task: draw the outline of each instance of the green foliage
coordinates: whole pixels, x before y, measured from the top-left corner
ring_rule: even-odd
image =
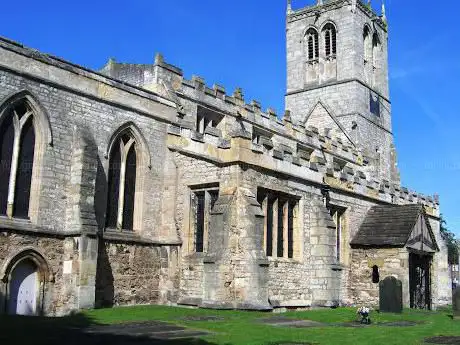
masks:
[[[447,227],[447,224],[441,213],[440,222],[440,231],[441,235],[447,246],[448,250],[448,260],[449,264],[458,264],[459,255],[459,251],[458,246],[459,245],[458,241],[455,237],[455,234],[449,231]]]

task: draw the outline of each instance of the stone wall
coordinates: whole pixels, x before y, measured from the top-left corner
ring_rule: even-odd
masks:
[[[108,158],[108,148],[119,128],[133,128],[138,134],[138,148],[146,159],[138,163],[141,176],[140,204],[135,207],[143,211],[135,231],[136,242],[147,242],[151,247],[161,243],[162,249],[155,248],[150,251],[132,245],[132,234],[118,233],[121,249],[108,248],[114,267],[107,266],[108,272],[99,272],[100,276],[115,274],[114,292],[117,304],[136,303],[168,303],[177,300],[178,282],[178,234],[175,226],[163,226],[161,219],[165,206],[174,209],[174,205],[163,205],[163,200],[167,201],[169,185],[165,182],[163,162],[167,161],[166,134],[166,122],[176,119],[175,103],[158,95],[115,81],[93,72],[24,48],[0,39],[0,116],[11,101],[23,98],[29,103],[34,111],[37,141],[44,144],[35,148],[40,158],[34,169],[38,172],[32,186],[32,195],[36,203],[36,210],[27,221],[0,217],[0,229],[6,235],[0,239],[9,248],[0,250],[2,254],[10,255],[13,250],[19,252],[31,245],[44,254],[44,259],[48,262],[47,255],[52,256],[49,263],[53,281],[45,297],[45,313],[52,315],[67,313],[74,309],[93,307],[95,299],[96,267],[98,251],[97,232],[105,229]],[[140,261],[130,274],[129,259]],[[153,288],[146,287],[142,277],[145,272],[147,282],[152,282]],[[99,252],[104,252],[107,244],[103,241]],[[142,290],[136,298],[138,288]]]
[[[432,287],[432,297],[433,307],[435,310],[438,306],[449,305],[452,303],[452,285],[451,278],[449,274],[448,261],[447,255],[448,255],[447,247],[445,242],[442,238],[440,232],[440,223],[438,219],[430,217],[429,222],[435,236],[436,241],[440,251],[435,253],[431,267],[432,267],[431,277]]]
[[[117,305],[151,304],[176,302],[179,285],[178,256],[177,248],[160,247],[156,246],[105,241],[100,241],[99,248],[96,289],[96,305],[102,307]]]
[[[204,288],[203,284],[204,280],[203,272],[204,268],[203,260],[206,253],[196,253],[194,249],[194,233],[191,224],[191,210],[190,206],[191,192],[191,188],[202,186],[213,186],[218,189],[224,181],[229,180],[229,168],[207,161],[175,152],[174,156],[177,178],[177,191],[176,198],[177,202],[176,217],[177,227],[180,232],[180,237],[182,241],[181,254],[180,258],[181,262],[180,299],[181,303],[199,305],[203,298]]]
[[[351,263],[349,271],[349,288],[350,298],[355,305],[371,305],[378,308],[379,302],[379,283],[372,283],[372,268],[374,265],[378,266],[380,279],[381,280],[388,276],[393,276],[402,281],[403,291],[403,303],[405,307],[409,307],[409,258],[408,251],[404,248],[385,248],[377,249],[351,249]]]
[[[66,240],[53,236],[49,236],[37,234],[25,234],[4,230],[0,230],[0,267],[3,276],[9,274],[10,265],[14,264],[17,259],[21,259],[22,254],[26,251],[33,250],[40,254],[46,262],[50,274],[45,282],[45,299],[43,305],[43,313],[50,315],[61,315],[77,308],[77,304],[75,290],[76,281],[75,276],[64,274],[62,262],[66,260],[72,260],[78,257],[78,251],[75,252],[74,239],[70,238]],[[8,287],[7,276],[0,278],[4,279],[0,285],[1,294],[6,297]],[[0,302],[0,310],[4,310],[6,300],[2,299]]]

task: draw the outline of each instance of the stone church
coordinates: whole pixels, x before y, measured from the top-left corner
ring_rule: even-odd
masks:
[[[246,100],[240,88],[229,94],[221,85],[208,86],[198,75],[186,80],[181,69],[166,62],[159,54],[153,64],[126,64],[111,60],[99,71],[93,71],[2,38],[0,50],[0,314],[61,315],[84,308],[140,304],[158,304],[260,310],[306,308],[318,306],[378,305],[380,280],[392,275],[402,281],[404,306],[429,309],[449,303],[450,295],[446,247],[439,234],[439,198],[422,195],[401,186],[392,132],[388,69],[388,30],[385,12],[378,14],[368,5],[356,0],[320,0],[315,4],[295,11],[288,0],[286,20],[287,70],[286,110],[282,115],[254,100]]]

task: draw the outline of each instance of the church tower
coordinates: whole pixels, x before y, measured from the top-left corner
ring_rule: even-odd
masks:
[[[389,98],[388,71],[388,32],[384,5],[380,16],[372,10],[370,2],[365,4],[358,0],[316,0],[316,4],[297,10],[292,9],[290,0],[288,0],[287,15],[287,78],[286,109],[290,110],[293,120],[304,125],[318,128],[320,132],[329,131],[362,152],[369,164],[368,169],[373,176],[395,182],[399,182],[399,175],[396,168],[391,121],[391,106]]]

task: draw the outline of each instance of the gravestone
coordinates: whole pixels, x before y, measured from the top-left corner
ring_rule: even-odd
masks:
[[[457,288],[453,290],[452,300],[453,314],[453,318],[456,319],[460,319],[460,287],[457,287]]]
[[[402,285],[401,281],[392,276],[389,276],[379,283],[379,307],[381,312],[402,313],[403,306],[402,297]]]

